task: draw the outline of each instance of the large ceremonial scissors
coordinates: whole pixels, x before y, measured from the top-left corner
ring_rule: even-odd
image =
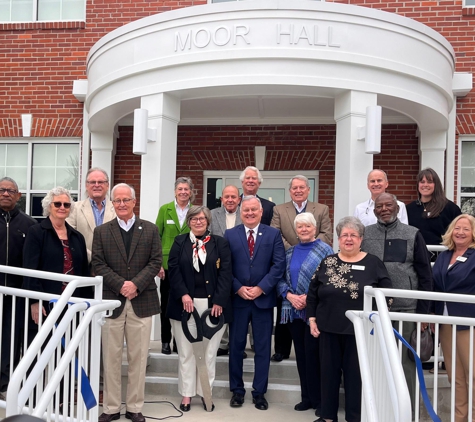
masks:
[[[217,325],[212,324],[210,319],[211,313],[211,309],[208,309],[202,313],[201,318],[195,307],[191,313],[184,311],[182,317],[182,327],[184,335],[192,345],[198,371],[199,378],[203,393],[203,398],[206,410],[210,413],[213,409],[212,396],[207,367],[206,364],[206,350],[211,339],[222,327],[224,323],[224,317],[222,314],[218,317],[218,321]],[[190,331],[188,324],[190,314],[193,318],[196,325],[196,336],[193,336]]]

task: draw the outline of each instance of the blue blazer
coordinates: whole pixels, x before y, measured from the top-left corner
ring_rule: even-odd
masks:
[[[442,252],[438,257],[433,268],[434,291],[439,292],[466,294],[475,295],[475,249],[468,249],[463,256],[467,258],[465,262],[456,261],[449,270],[448,266],[453,253],[451,250]],[[475,317],[475,304],[452,302],[446,302],[449,316],[471,317]],[[440,301],[435,301],[435,312],[438,316],[443,314],[444,302]]]
[[[265,292],[254,301],[255,305],[262,309],[267,309],[276,306],[276,284],[284,278],[285,264],[285,251],[281,236],[280,231],[272,227],[263,224],[259,224],[253,256],[251,260],[244,225],[242,224],[230,229],[226,230],[224,236],[228,241],[231,249],[233,276],[233,307],[246,307],[251,305],[251,301],[245,300],[235,293],[243,286],[258,286]]]

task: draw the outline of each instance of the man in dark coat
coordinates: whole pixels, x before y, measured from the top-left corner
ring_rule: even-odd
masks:
[[[29,227],[36,224],[36,220],[23,213],[16,205],[21,197],[17,183],[9,177],[0,179],[0,265],[23,267],[23,247]],[[12,315],[12,295],[3,297],[3,314],[1,358],[0,395],[7,390],[10,374],[19,361],[23,326],[23,313],[20,308],[24,301],[16,301],[16,330],[13,334],[11,329]],[[9,287],[22,288],[22,276],[0,273],[0,285]],[[12,337],[14,340],[13,361],[11,362],[10,350]]]
[[[96,275],[103,276],[103,298],[121,300],[121,306],[115,309],[111,317],[107,319],[102,331],[102,340],[104,371],[104,386],[103,413],[99,418],[99,422],[109,422],[120,418],[121,400],[121,372],[123,343],[125,337],[127,344],[128,368],[128,380],[126,400],[126,417],[134,422],[146,422],[141,411],[144,403],[145,375],[153,315],[160,313],[160,307],[155,277],[160,270],[162,261],[161,243],[157,227],[153,224],[135,216],[133,212],[136,202],[134,189],[127,184],[118,184],[112,189],[111,198],[117,215],[116,219],[97,227],[94,232],[92,255],[92,265]]]

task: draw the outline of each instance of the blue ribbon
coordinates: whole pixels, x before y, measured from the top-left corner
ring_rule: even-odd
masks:
[[[91,386],[90,381],[83,367],[81,367],[81,393],[84,402],[88,411],[97,405],[97,401],[94,394]],[[78,378],[78,371],[79,365],[77,357],[75,357],[75,377]],[[65,341],[64,336],[61,339],[61,343],[64,350],[65,348]],[[50,304],[57,302],[57,298],[50,301]],[[90,306],[89,302],[85,301],[89,309]],[[72,302],[68,302],[69,305],[75,304]]]

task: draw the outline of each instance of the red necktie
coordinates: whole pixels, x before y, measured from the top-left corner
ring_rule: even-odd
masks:
[[[254,249],[255,244],[253,234],[253,230],[249,230],[248,239],[248,244],[250,256],[252,259],[253,255]]]

